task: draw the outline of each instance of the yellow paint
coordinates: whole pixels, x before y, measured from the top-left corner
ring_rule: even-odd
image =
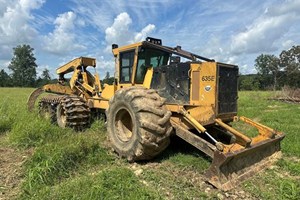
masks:
[[[216,89],[217,81],[217,62],[204,62],[202,63],[192,63],[190,73],[191,78],[190,93],[190,106],[187,106],[186,109],[190,115],[203,125],[207,125],[213,123],[215,118],[216,97],[217,87]],[[193,85],[197,79],[200,81],[196,82],[200,85]]]
[[[88,99],[88,104],[90,108],[96,108],[106,110],[109,106],[108,100],[99,99],[95,99],[91,98],[92,99]]]
[[[73,71],[78,67],[83,65],[84,66],[91,66],[95,67],[96,65],[96,60],[94,58],[80,57],[81,58],[77,58],[60,67],[56,69],[57,74],[65,74],[69,73]]]
[[[186,106],[185,108],[193,118],[194,118],[203,125],[208,125],[214,123],[215,116],[214,114],[215,112],[212,106]]]
[[[88,83],[87,73],[85,72],[81,72],[83,80],[84,83]]]
[[[188,122],[200,132],[202,132],[202,133],[206,131],[206,129],[194,118],[183,108],[182,109],[181,107],[180,112]]]
[[[74,69],[74,72],[69,82],[71,89],[73,89],[78,78],[78,75],[81,71],[81,69]]]
[[[116,48],[112,50],[114,55],[114,56],[118,56],[120,52],[124,52],[126,51],[133,50],[142,45],[142,42],[137,43],[133,44],[132,44],[117,48]]]
[[[144,87],[149,89],[150,88],[153,74],[153,67],[148,67],[146,72],[143,84]]]
[[[206,62],[201,64],[200,83],[199,90],[200,88],[200,95],[199,104],[202,106],[207,106],[211,107],[211,106],[215,107],[216,99],[216,83],[218,76],[217,78],[217,73],[216,71],[217,67],[215,62]],[[209,86],[211,88],[208,90]]]
[[[102,89],[99,75],[98,74],[97,72],[94,76],[95,82],[94,83],[94,87],[96,92],[102,92]]]
[[[240,120],[258,129],[259,135],[250,139],[242,133],[225,124],[229,121],[234,119],[232,113],[226,113],[228,118],[222,117],[216,120],[216,111],[218,88],[217,89],[218,81],[217,62],[192,62],[190,65],[189,75],[191,79],[190,84],[190,100],[188,105],[174,104],[166,104],[167,109],[172,112],[171,121],[175,122],[185,129],[195,129],[201,132],[206,131],[207,125],[214,125],[218,124],[228,131],[233,133],[238,138],[234,144],[224,145],[223,153],[236,151],[242,149],[250,144],[253,145],[265,140],[272,138],[277,134],[281,134],[267,127],[241,116]],[[147,68],[143,84],[135,84],[135,77],[137,68],[139,48],[144,44],[141,42],[114,49],[112,49],[115,59],[115,72],[114,77],[118,80],[112,85],[106,85],[101,89],[100,79],[97,73],[93,76],[89,73],[82,70],[81,66],[96,66],[96,60],[92,58],[87,58],[83,57],[77,58],[57,69],[57,73],[62,75],[73,71],[70,81],[70,87],[63,86],[58,84],[50,84],[43,87],[45,91],[63,94],[76,94],[81,96],[86,99],[90,108],[96,108],[105,111],[109,106],[109,100],[113,97],[117,90],[132,86],[141,86],[150,89],[153,76],[153,67]],[[130,83],[119,83],[120,65],[120,52],[135,51]],[[83,82],[76,84],[81,73]]]
[[[94,93],[94,88],[89,85],[85,82],[81,85],[86,89],[84,90],[86,90],[90,92],[90,93]]]
[[[113,85],[111,85],[105,84],[105,86],[103,90],[102,89],[101,97],[105,99],[109,99],[114,95],[117,88]]]
[[[166,106],[168,110],[172,112],[176,112],[179,113],[180,112],[180,108],[183,107],[181,105],[167,104]]]
[[[53,93],[64,94],[71,94],[73,93],[72,89],[68,86],[64,86],[59,84],[46,84],[48,85],[44,85],[43,88],[44,91]]]
[[[132,68],[132,72],[131,83],[133,85],[135,81],[135,76],[137,69],[138,55],[138,47],[136,47],[135,50],[134,60]]]
[[[102,89],[100,86],[100,80],[97,74],[94,76],[95,82],[92,86],[88,84],[89,78],[87,72],[82,72],[80,67],[82,64],[95,66],[96,62],[95,59],[81,57],[76,59],[57,69],[57,73],[65,73],[72,69],[74,72],[70,82],[70,87],[73,89],[78,78],[78,74],[81,73],[83,77],[83,81],[82,86],[84,90],[79,89],[83,93],[87,93],[84,91],[89,91],[95,99],[100,98],[103,100],[94,100],[98,102],[92,105],[98,108],[104,108],[103,106],[109,106],[105,103],[101,103],[101,101],[107,101],[114,95],[117,90],[132,86],[142,86],[146,88],[150,88],[153,75],[153,68],[148,68],[144,79],[143,84],[135,84],[135,75],[137,68],[139,48],[143,43],[141,42],[113,49],[113,53],[115,57],[116,64],[115,68],[115,78],[117,78],[117,85],[107,85]],[[217,78],[217,66],[215,62],[206,62],[202,63],[192,63],[189,73],[191,80],[190,105],[167,105],[168,109],[174,112],[180,113],[180,108],[184,107],[187,111],[189,115],[203,125],[214,123],[215,116],[216,94],[217,90],[216,86]],[[119,83],[119,73],[120,63],[119,61],[121,52],[132,51],[133,49],[135,53],[132,69],[132,75],[129,83]],[[96,95],[99,90],[101,92],[101,96]],[[182,117],[178,118],[184,123],[185,123]],[[193,85],[193,80],[197,79],[197,81]],[[206,78],[210,76],[210,79]],[[98,86],[98,91],[96,90]]]

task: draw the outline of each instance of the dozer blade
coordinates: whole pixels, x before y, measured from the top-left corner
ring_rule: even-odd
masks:
[[[27,107],[30,112],[32,112],[34,108],[35,103],[37,99],[44,91],[42,88],[38,88],[32,92],[29,97],[27,103]]]
[[[200,135],[194,134],[178,123],[174,121],[171,121],[173,127],[174,127],[176,135],[200,150],[207,155],[212,158],[212,163],[208,170],[204,173],[208,182],[217,188],[226,191],[231,189],[250,177],[269,166],[280,157],[281,153],[280,148],[280,143],[285,135],[281,132],[276,131],[268,127],[243,116],[239,117],[235,116],[233,120],[243,122],[257,129],[258,135],[251,138],[237,130],[228,124],[224,122],[219,118],[215,119],[215,126],[210,126],[212,135],[188,113],[182,108],[181,113],[189,123],[197,129]],[[207,141],[204,136],[210,140],[211,142]]]
[[[280,145],[280,141],[284,138],[284,134],[280,134],[271,139],[266,139],[262,141],[236,151],[230,151],[226,153],[219,151],[215,151],[211,165],[205,174],[208,181],[210,183],[217,188],[226,191],[231,189],[245,180],[271,165],[273,163],[281,156]]]

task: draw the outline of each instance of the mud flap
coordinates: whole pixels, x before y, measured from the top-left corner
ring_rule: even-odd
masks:
[[[280,142],[284,137],[284,135],[278,135],[272,139],[267,139],[249,147],[242,149],[238,151],[234,152],[223,153],[219,151],[215,151],[211,166],[206,172],[205,175],[209,183],[210,183],[217,188],[226,191],[231,189],[245,180],[271,165],[273,163],[281,156],[280,146]]]
[[[27,107],[30,112],[32,112],[34,108],[35,103],[37,99],[44,91],[42,88],[38,88],[32,92],[28,99],[27,103]]]

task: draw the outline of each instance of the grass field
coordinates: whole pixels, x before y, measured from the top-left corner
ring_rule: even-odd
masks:
[[[103,121],[95,121],[90,129],[79,134],[70,129],[61,129],[40,117],[35,113],[29,113],[26,109],[26,103],[28,96],[33,89],[7,88],[0,88],[0,195],[0,199],[135,199],[231,199],[300,199],[300,144],[298,131],[300,127],[300,104],[292,104],[267,100],[273,94],[269,92],[239,92],[239,115],[244,115],[266,125],[286,133],[286,137],[282,143],[283,158],[278,161],[275,165],[242,184],[235,189],[225,193],[213,188],[204,182],[203,175],[204,170],[210,165],[210,161],[199,151],[179,140],[174,140],[167,150],[153,161],[140,163],[129,163],[119,158],[112,152],[107,143],[105,127]]]

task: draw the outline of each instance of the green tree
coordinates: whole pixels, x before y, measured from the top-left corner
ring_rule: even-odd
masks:
[[[0,72],[0,87],[4,87],[11,86],[11,79],[9,75],[2,69]]]
[[[110,78],[110,74],[107,70],[106,74],[105,79],[109,79]]]
[[[50,73],[48,69],[44,69],[46,70],[43,70],[42,75],[42,79],[46,81],[50,81],[51,80]]]
[[[259,90],[260,84],[258,78],[259,77],[255,74],[251,74],[247,75],[240,75],[240,82],[239,89],[242,90]]]
[[[102,88],[104,84],[107,84],[112,85],[114,82],[114,77],[110,77],[110,73],[108,72],[106,72],[106,76],[105,77],[102,81],[101,84],[102,82]]]
[[[46,70],[43,70],[42,75],[39,77],[37,79],[35,83],[36,88],[37,87],[40,87],[50,83],[52,81],[50,75],[50,73],[48,69],[44,69]]]
[[[279,57],[278,59],[275,55],[264,54],[260,54],[255,60],[255,67],[261,77],[263,81],[262,81],[266,88],[269,84],[270,85],[267,81],[268,79],[268,75],[271,74],[272,75],[273,83],[273,90],[277,90],[276,89],[278,85],[278,75],[281,69],[280,61]]]
[[[36,59],[33,52],[35,50],[29,45],[18,45],[17,47],[12,50],[14,50],[14,54],[12,59],[8,67],[12,72],[11,78],[14,85],[14,86],[18,86],[25,87],[31,86],[31,87],[35,85],[37,64],[35,63]]]
[[[280,57],[280,62],[281,66],[284,70],[286,73],[286,77],[287,77],[286,81],[287,85],[291,86],[292,87],[300,87],[300,46],[298,45],[299,46],[294,46],[290,49],[286,51],[285,50],[281,52]]]

